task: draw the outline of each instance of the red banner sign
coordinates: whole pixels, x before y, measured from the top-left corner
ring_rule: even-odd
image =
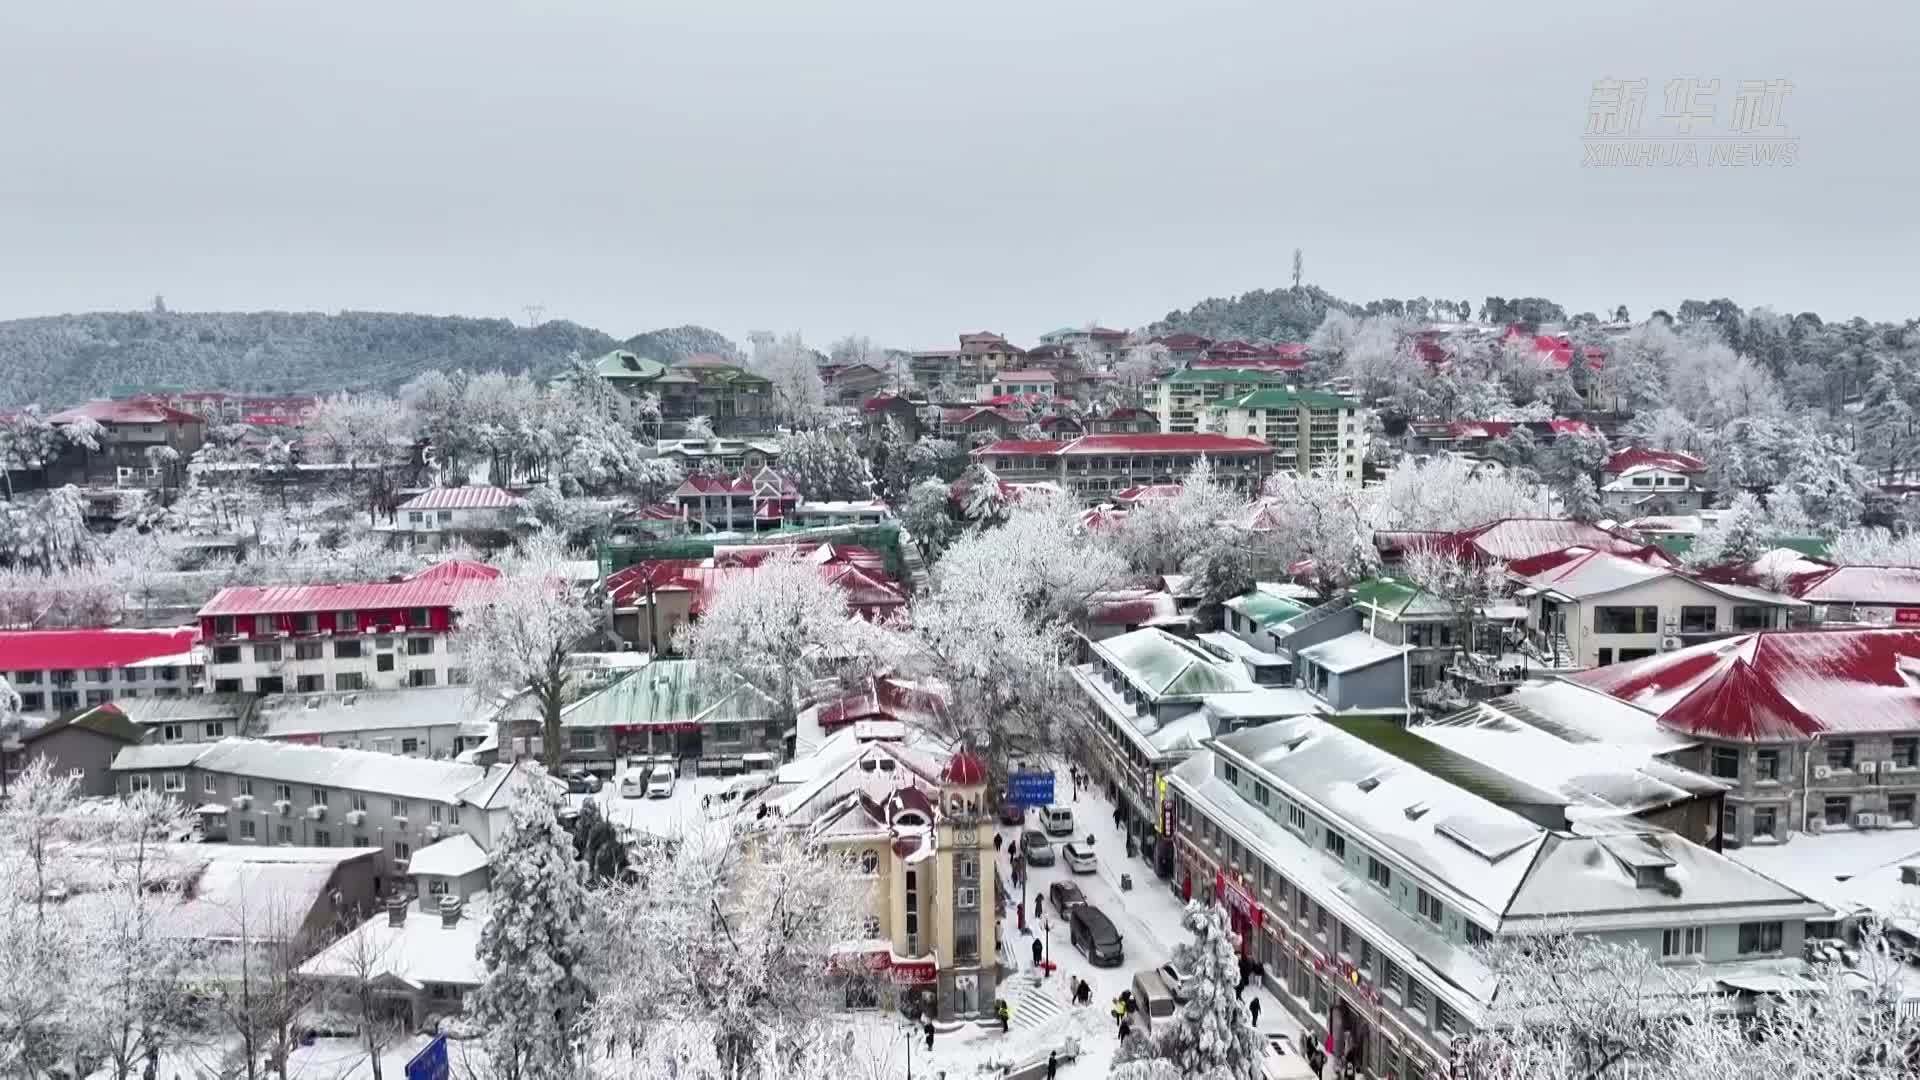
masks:
[[[914,985],[934,982],[937,977],[937,962],[932,960],[893,963],[891,973],[892,981],[897,985]]]
[[[1894,623],[1901,625],[1920,625],[1920,608],[1899,608],[1894,610]]]
[[[1216,874],[1216,890],[1221,899],[1231,908],[1239,912],[1256,926],[1260,924],[1262,912],[1252,893],[1243,885],[1228,876],[1224,870],[1218,870]]]

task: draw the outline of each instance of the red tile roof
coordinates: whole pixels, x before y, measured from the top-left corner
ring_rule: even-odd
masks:
[[[1115,493],[1112,497],[1116,503],[1129,507],[1139,503],[1166,500],[1178,498],[1183,490],[1182,485],[1176,483],[1164,484],[1136,485]]]
[[[1655,545],[1634,546],[1620,540],[1614,547],[1598,549],[1582,545],[1569,547],[1509,561],[1506,566],[1507,572],[1522,577],[1531,577],[1552,572],[1580,560],[1603,554],[1656,566],[1671,566],[1671,557]]]
[[[999,440],[977,450],[973,453],[980,456],[998,454],[1014,455],[1053,454],[1065,446],[1065,442],[1054,440]]]
[[[471,560],[451,559],[433,565],[409,575],[408,580],[465,581],[494,580],[500,576],[501,570],[495,566]]]
[[[1793,741],[1824,733],[1920,730],[1920,630],[1912,629],[1762,631],[1580,673],[1573,680],[1658,713],[1662,726],[1705,737],[1752,741]]]
[[[291,614],[357,610],[394,610],[419,607],[446,608],[454,607],[465,590],[473,584],[473,578],[442,578],[410,579],[398,582],[356,583],[264,587],[244,586],[222,588],[198,613],[199,617],[257,614]]]
[[[1601,468],[1604,474],[1619,474],[1634,468],[1649,466],[1681,473],[1704,473],[1707,467],[1705,461],[1693,455],[1677,451],[1633,446],[1613,452]]]
[[[151,629],[92,628],[86,629],[0,631],[0,672],[63,669],[118,668],[152,659],[189,653],[199,632],[195,627]]]
[[[488,485],[467,485],[469,486],[432,488],[396,506],[396,512],[479,509],[504,509],[522,505],[524,500],[503,489]]]
[[[1570,547],[1581,546],[1609,551],[1623,541],[1636,551],[1644,546],[1591,524],[1565,519],[1533,518],[1510,518],[1493,521],[1455,534],[1489,557],[1505,562],[1526,558]]]
[[[53,414],[49,419],[54,424],[69,423],[84,416],[102,424],[160,424],[164,423],[205,424],[199,417],[153,401],[94,401]]]
[[[821,706],[817,714],[818,723],[823,730],[831,731],[850,723],[866,720],[882,719],[906,722],[923,717],[934,716],[945,710],[945,700],[938,694],[889,677],[869,678],[862,688]]]
[[[1792,575],[1787,584],[1787,591],[1797,598],[1816,604],[1850,604],[1883,607],[1920,607],[1920,567],[1850,565]]]

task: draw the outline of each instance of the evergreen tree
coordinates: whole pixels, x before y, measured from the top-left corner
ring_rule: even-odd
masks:
[[[555,816],[552,791],[544,774],[536,771],[512,804],[511,822],[491,856],[491,908],[477,948],[487,976],[474,997],[471,1013],[497,1075],[506,1080],[568,1080],[578,1074],[580,1062],[575,1045],[575,1027],[587,996],[582,970],[588,945],[583,929],[587,898],[571,838]]]
[[[1147,1057],[1129,1061],[1114,1070],[1113,1078],[1144,1078],[1170,1075],[1256,1080],[1261,1074],[1265,1048],[1244,1004],[1236,996],[1239,974],[1234,942],[1223,908],[1192,902],[1187,909],[1183,924],[1194,935],[1192,941],[1176,948],[1175,965],[1193,972],[1188,999],[1165,1021],[1155,1025]]]

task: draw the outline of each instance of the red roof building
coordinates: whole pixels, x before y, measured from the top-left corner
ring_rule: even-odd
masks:
[[[155,629],[101,628],[0,631],[0,672],[20,695],[23,715],[49,718],[86,705],[100,705],[116,699],[145,696],[180,696],[200,690],[201,660],[193,654],[198,632],[193,626]]]
[[[1053,482],[1086,501],[1104,501],[1112,492],[1153,485],[1176,483],[1203,458],[1210,462],[1215,480],[1250,494],[1256,492],[1273,467],[1274,449],[1263,440],[1206,433],[1090,433],[1066,442],[999,441],[972,451],[973,460],[987,466],[995,475],[1011,482]]]
[[[802,549],[792,545],[756,545],[717,549],[705,559],[652,559],[625,567],[606,577],[605,586],[614,608],[615,628],[622,638],[652,652],[669,650],[677,627],[701,618],[721,586],[751,575],[775,552],[794,552],[797,559],[814,565],[823,581],[841,591],[853,613],[871,621],[885,620],[906,607],[905,591],[884,569],[884,557],[870,548],[824,544]]]
[[[1678,451],[1631,446],[1614,452],[1603,465],[1601,470],[1604,475],[1616,476],[1638,469],[1651,468],[1685,474],[1705,474],[1707,467],[1706,461],[1696,456]]]
[[[198,613],[202,640],[209,644],[208,676],[213,691],[262,693],[379,690],[463,684],[468,675],[444,640],[454,625],[454,609],[471,589],[488,587],[488,580],[469,565],[397,581],[261,587],[224,587]]]
[[[81,418],[91,419],[103,425],[201,425],[205,422],[199,417],[157,402],[137,400],[104,400],[94,401],[53,414],[49,419],[54,424],[70,423]]]
[[[516,508],[524,504],[524,499],[498,487],[487,485],[466,485],[468,486],[432,488],[401,503],[396,509],[398,513],[417,511],[427,512],[447,510],[499,510]]]
[[[691,526],[704,531],[734,531],[749,532],[778,527],[802,498],[793,483],[769,466],[764,466],[756,472],[743,471],[737,475],[693,473],[669,497],[680,510],[682,518]]]

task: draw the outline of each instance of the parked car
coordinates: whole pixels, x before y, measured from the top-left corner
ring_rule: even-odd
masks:
[[[999,820],[1004,825],[1019,826],[1024,824],[1025,816],[1025,809],[1021,804],[1014,802],[1009,798],[1004,798],[999,807]]]
[[[1070,807],[1059,805],[1051,805],[1041,809],[1041,825],[1049,836],[1069,836],[1075,832],[1076,825],[1073,812]]]
[[[1155,969],[1138,971],[1133,978],[1131,986],[1143,1030],[1150,1032],[1155,1022],[1171,1016],[1176,1008],[1176,999],[1159,972]]]
[[[1265,1035],[1266,1055],[1262,1067],[1264,1080],[1318,1080],[1312,1070],[1286,1034],[1269,1032]]]
[[[623,798],[642,798],[645,793],[647,769],[640,767],[631,767],[622,774],[619,783],[619,795]]]
[[[1056,880],[1048,885],[1048,896],[1057,912],[1064,917],[1075,906],[1086,903],[1086,899],[1078,885],[1069,880]]]
[[[653,767],[648,777],[646,793],[648,798],[671,798],[676,782],[676,776],[673,766],[665,764],[661,764]]]
[[[1090,904],[1081,904],[1071,910],[1068,919],[1071,944],[1082,951],[1094,966],[1115,967],[1124,962],[1124,951],[1122,937],[1110,919],[1099,909]]]
[[[1021,839],[1021,848],[1023,856],[1029,865],[1039,865],[1050,866],[1055,864],[1055,853],[1045,834],[1037,830],[1030,829],[1023,831]]]
[[[1097,869],[1094,853],[1091,848],[1079,843],[1070,842],[1062,848],[1066,865],[1072,873],[1094,873]]]
[[[1170,961],[1154,970],[1165,984],[1176,1001],[1184,1003],[1189,996],[1192,977],[1191,973],[1181,969],[1175,962]]]
[[[599,777],[584,769],[576,768],[566,774],[565,781],[569,794],[591,794],[597,792],[602,785]]]

